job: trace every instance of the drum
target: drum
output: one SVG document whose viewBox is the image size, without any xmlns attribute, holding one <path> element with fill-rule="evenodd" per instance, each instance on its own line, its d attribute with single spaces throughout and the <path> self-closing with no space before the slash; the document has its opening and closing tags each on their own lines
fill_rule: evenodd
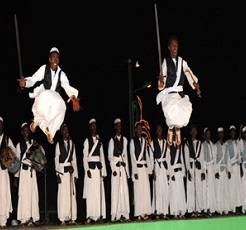
<svg viewBox="0 0 246 230">
<path fill-rule="evenodd" d="M 31 146 L 27 154 L 27 158 L 31 161 L 32 166 L 36 171 L 41 172 L 47 163 L 47 160 L 43 151 L 40 145 L 39 145 L 36 144 Z"/>
<path fill-rule="evenodd" d="M 18 172 L 20 170 L 21 164 L 20 160 L 18 159 L 12 149 L 8 146 L 1 151 L 1 161 L 3 165 L 7 168 L 9 172 L 14 174 Z"/>
</svg>

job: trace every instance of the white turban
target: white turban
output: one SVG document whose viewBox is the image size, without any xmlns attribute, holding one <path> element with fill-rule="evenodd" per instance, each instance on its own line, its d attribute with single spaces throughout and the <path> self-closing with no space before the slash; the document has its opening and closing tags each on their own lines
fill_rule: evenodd
<svg viewBox="0 0 246 230">
<path fill-rule="evenodd" d="M 93 118 L 89 120 L 89 124 L 96 123 L 96 120 L 97 119 Z"/>
<path fill-rule="evenodd" d="M 50 53 L 55 52 L 57 52 L 59 55 L 59 51 L 56 47 L 52 47 L 50 50 Z"/>
<path fill-rule="evenodd" d="M 114 121 L 114 124 L 121 123 L 121 119 L 120 118 L 116 118 Z"/>
</svg>

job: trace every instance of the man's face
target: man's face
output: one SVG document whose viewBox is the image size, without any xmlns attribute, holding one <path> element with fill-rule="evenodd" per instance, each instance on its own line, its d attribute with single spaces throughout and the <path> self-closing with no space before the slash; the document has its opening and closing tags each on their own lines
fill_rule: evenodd
<svg viewBox="0 0 246 230">
<path fill-rule="evenodd" d="M 210 130 L 207 130 L 205 134 L 205 138 L 206 140 L 210 140 L 211 138 L 211 134 Z"/>
<path fill-rule="evenodd" d="M 91 123 L 93 124 L 90 124 L 89 128 L 91 135 L 95 135 L 96 133 L 96 128 L 97 130 L 96 126 L 96 123 Z"/>
<path fill-rule="evenodd" d="M 52 70 L 56 70 L 58 65 L 59 65 L 59 60 L 60 62 L 59 55 L 57 52 L 52 52 L 50 55 L 49 60 L 50 66 Z"/>
<path fill-rule="evenodd" d="M 115 130 L 116 134 L 120 134 L 121 132 L 122 127 L 121 123 L 117 123 L 116 125 L 115 123 Z"/>
<path fill-rule="evenodd" d="M 139 138 L 141 136 L 142 132 L 142 125 L 140 124 L 139 123 L 135 129 L 136 134 Z"/>
<path fill-rule="evenodd" d="M 67 126 L 64 126 L 61 131 L 61 133 L 63 137 L 63 139 L 67 140 L 69 137 L 69 131 Z"/>
<path fill-rule="evenodd" d="M 231 139 L 235 139 L 236 134 L 236 130 L 235 129 L 231 129 L 230 134 Z"/>
<path fill-rule="evenodd" d="M 242 133 L 242 139 L 246 140 L 246 131 L 245 131 L 243 132 Z"/>
<path fill-rule="evenodd" d="M 190 134 L 192 138 L 196 138 L 197 136 L 197 128 L 196 127 L 192 127 L 190 131 Z"/>
<path fill-rule="evenodd" d="M 171 57 L 173 57 L 173 58 L 177 57 L 178 53 L 178 41 L 174 40 L 172 40 L 169 45 L 168 48 L 170 52 Z"/>
<path fill-rule="evenodd" d="M 28 126 L 29 125 L 26 125 L 22 128 L 21 133 L 24 139 L 28 139 L 30 135 L 30 130 Z"/>
<path fill-rule="evenodd" d="M 0 136 L 3 132 L 3 123 L 4 122 L 0 121 Z"/>
<path fill-rule="evenodd" d="M 156 133 L 157 137 L 162 137 L 163 131 L 162 127 L 159 125 L 158 125 L 156 129 Z"/>
<path fill-rule="evenodd" d="M 224 139 L 224 132 L 222 131 L 220 132 L 218 132 L 218 137 L 221 141 L 222 140 Z"/>
</svg>

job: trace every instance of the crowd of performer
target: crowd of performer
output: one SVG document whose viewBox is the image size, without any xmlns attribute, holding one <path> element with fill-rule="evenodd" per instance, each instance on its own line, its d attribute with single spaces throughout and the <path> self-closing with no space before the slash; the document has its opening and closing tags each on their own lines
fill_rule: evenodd
<svg viewBox="0 0 246 230">
<path fill-rule="evenodd" d="M 89 224 L 106 218 L 106 210 L 110 209 L 111 221 L 126 221 L 130 219 L 130 200 L 133 200 L 134 218 L 141 220 L 146 220 L 153 217 L 158 218 L 182 218 L 186 216 L 220 215 L 246 212 L 246 126 L 238 130 L 232 125 L 226 129 L 222 127 L 217 127 L 217 143 L 211 142 L 211 132 L 209 128 L 205 128 L 202 132 L 204 140 L 197 139 L 198 131 L 196 125 L 191 125 L 189 135 L 183 140 L 181 144 L 177 145 L 175 139 L 170 146 L 163 135 L 163 128 L 160 124 L 155 127 L 153 136 L 150 141 L 142 135 L 142 122 L 135 123 L 135 136 L 129 140 L 122 134 L 122 123 L 120 117 L 114 120 L 115 135 L 107 143 L 103 142 L 98 133 L 96 119 L 92 118 L 88 123 L 90 134 L 83 142 L 83 150 L 76 149 L 74 142 L 70 137 L 68 125 L 64 124 L 60 127 L 61 138 L 55 144 L 55 169 L 58 184 L 57 205 L 57 216 L 62 225 L 75 224 L 77 219 L 77 200 L 82 198 L 76 196 L 76 180 L 83 180 L 83 197 L 86 201 L 86 218 L 85 223 Z M 13 194 L 10 183 L 10 175 L 19 178 L 18 185 L 17 219 L 21 225 L 31 225 L 40 220 L 39 195 L 36 172 L 38 168 L 34 166 L 35 161 L 32 155 L 37 149 L 45 156 L 45 149 L 31 138 L 30 125 L 26 123 L 21 124 L 21 138 L 16 147 L 4 131 L 4 119 L 0 116 L 0 136 L 1 156 L 0 179 L 0 226 L 5 227 L 12 210 L 12 204 Z M 104 182 L 106 177 L 111 177 L 111 207 L 107 206 Z M 6 163 L 11 157 L 9 149 L 20 161 L 20 167 L 16 164 L 17 171 Z M 83 165 L 77 165 L 77 154 L 83 153 Z M 84 168 L 84 178 L 80 178 L 78 171 L 79 166 Z M 224 133 L 229 134 L 230 138 L 225 140 Z M 132 181 L 133 186 L 132 191 L 128 181 Z M 110 165 L 111 171 L 107 170 L 106 164 Z"/>
</svg>

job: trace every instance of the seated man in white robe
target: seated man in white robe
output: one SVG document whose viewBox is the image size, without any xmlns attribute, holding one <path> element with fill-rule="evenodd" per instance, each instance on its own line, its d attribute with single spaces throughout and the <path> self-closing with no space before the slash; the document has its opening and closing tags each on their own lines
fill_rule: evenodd
<svg viewBox="0 0 246 230">
<path fill-rule="evenodd" d="M 132 178 L 134 190 L 134 216 L 139 219 L 147 220 L 152 213 L 151 202 L 150 185 L 149 176 L 152 172 L 151 164 L 147 150 L 147 145 L 145 140 L 142 136 L 142 125 L 139 121 L 135 125 L 135 136 L 130 142 L 130 151 L 132 171 Z"/>
<path fill-rule="evenodd" d="M 60 59 L 59 54 L 59 50 L 54 47 L 50 50 L 49 57 L 49 64 L 43 65 L 30 77 L 19 79 L 18 80 L 21 88 L 28 87 L 26 88 L 32 87 L 38 82 L 42 83 L 34 89 L 33 93 L 29 94 L 30 98 L 35 98 L 32 110 L 34 117 L 33 121 L 30 127 L 33 133 L 38 125 L 45 134 L 46 134 L 48 142 L 52 144 L 53 143 L 53 139 L 57 131 L 60 127 L 63 122 L 65 116 L 66 106 L 64 101 L 60 95 L 62 87 L 64 89 L 70 100 L 72 100 L 74 112 L 79 110 L 79 106 L 76 107 L 75 105 L 79 105 L 79 101 L 77 98 L 78 94 L 78 90 L 70 86 L 69 81 L 66 75 L 59 66 Z"/>
<path fill-rule="evenodd" d="M 64 221 L 69 221 L 69 224 L 76 224 L 77 214 L 76 188 L 75 183 L 78 177 L 77 163 L 75 146 L 73 142 L 70 137 L 70 136 L 67 124 L 63 124 L 60 129 L 62 138 L 57 142 L 55 152 L 55 164 L 57 175 L 58 187 L 57 204 L 58 214 L 58 218 L 61 222 L 61 225 L 65 225 L 67 223 Z"/>
<path fill-rule="evenodd" d="M 181 144 L 181 136 L 180 129 L 188 124 L 192 111 L 192 105 L 189 99 L 188 95 L 184 95 L 183 90 L 183 86 L 186 77 L 192 89 L 196 89 L 200 96 L 200 91 L 199 87 L 198 80 L 192 72 L 187 64 L 188 63 L 178 56 L 178 41 L 176 37 L 170 37 L 168 44 L 168 48 L 170 52 L 170 56 L 164 59 L 162 66 L 162 70 L 160 74 L 159 85 L 159 90 L 163 90 L 156 96 L 157 104 L 161 103 L 163 112 L 166 119 L 166 123 L 169 129 L 168 130 L 167 140 L 170 146 L 174 140 L 174 136 L 173 133 L 176 132 L 175 139 L 177 145 Z"/>
<path fill-rule="evenodd" d="M 44 150 L 36 141 L 31 138 L 31 134 L 28 123 L 23 123 L 21 126 L 21 130 L 22 140 L 17 144 L 16 149 L 17 156 L 21 161 L 21 168 L 16 176 L 19 177 L 18 205 L 17 215 L 17 219 L 21 222 L 21 225 L 26 225 L 30 226 L 36 223 L 40 219 L 39 204 L 39 195 L 37 181 L 36 171 L 34 167 L 33 168 L 33 163 L 31 159 L 31 155 L 34 154 L 33 149 L 38 147 L 43 154 L 45 154 Z"/>
<path fill-rule="evenodd" d="M 128 158 L 127 141 L 126 137 L 122 136 L 121 132 L 122 126 L 121 119 L 118 118 L 114 120 L 115 136 L 110 139 L 108 149 L 108 157 L 110 164 L 112 173 L 111 178 L 111 221 L 120 220 L 128 220 L 129 218 L 130 207 L 129 206 L 129 194 L 128 185 L 129 171 Z"/>
<path fill-rule="evenodd" d="M 89 124 L 90 136 L 84 141 L 83 152 L 83 156 L 84 170 L 85 174 L 84 181 L 83 198 L 86 199 L 86 218 L 87 216 L 86 224 L 104 219 L 106 218 L 105 190 L 104 187 L 104 179 L 107 175 L 105 161 L 103 146 L 102 141 L 97 133 L 96 120 L 93 118 L 89 120 Z"/>
<path fill-rule="evenodd" d="M 4 118 L 0 117 L 0 227 L 5 227 L 10 214 L 12 211 L 12 202 L 11 198 L 10 181 L 8 169 L 4 163 L 5 154 L 4 151 L 6 147 L 10 147 L 15 154 L 16 150 L 11 139 L 4 133 L 4 128 L 3 119 Z"/>
<path fill-rule="evenodd" d="M 165 218 L 169 213 L 169 198 L 168 177 L 169 173 L 168 171 L 170 167 L 170 163 L 169 154 L 167 154 L 167 151 L 168 145 L 166 141 L 163 137 L 163 129 L 161 125 L 162 124 L 158 124 L 156 128 L 156 137 L 152 140 L 151 144 L 151 148 L 148 149 L 152 152 L 150 155 L 151 157 L 152 165 L 154 165 L 154 172 L 153 191 L 152 208 L 152 212 L 156 214 L 158 219 L 160 217 Z"/>
</svg>

